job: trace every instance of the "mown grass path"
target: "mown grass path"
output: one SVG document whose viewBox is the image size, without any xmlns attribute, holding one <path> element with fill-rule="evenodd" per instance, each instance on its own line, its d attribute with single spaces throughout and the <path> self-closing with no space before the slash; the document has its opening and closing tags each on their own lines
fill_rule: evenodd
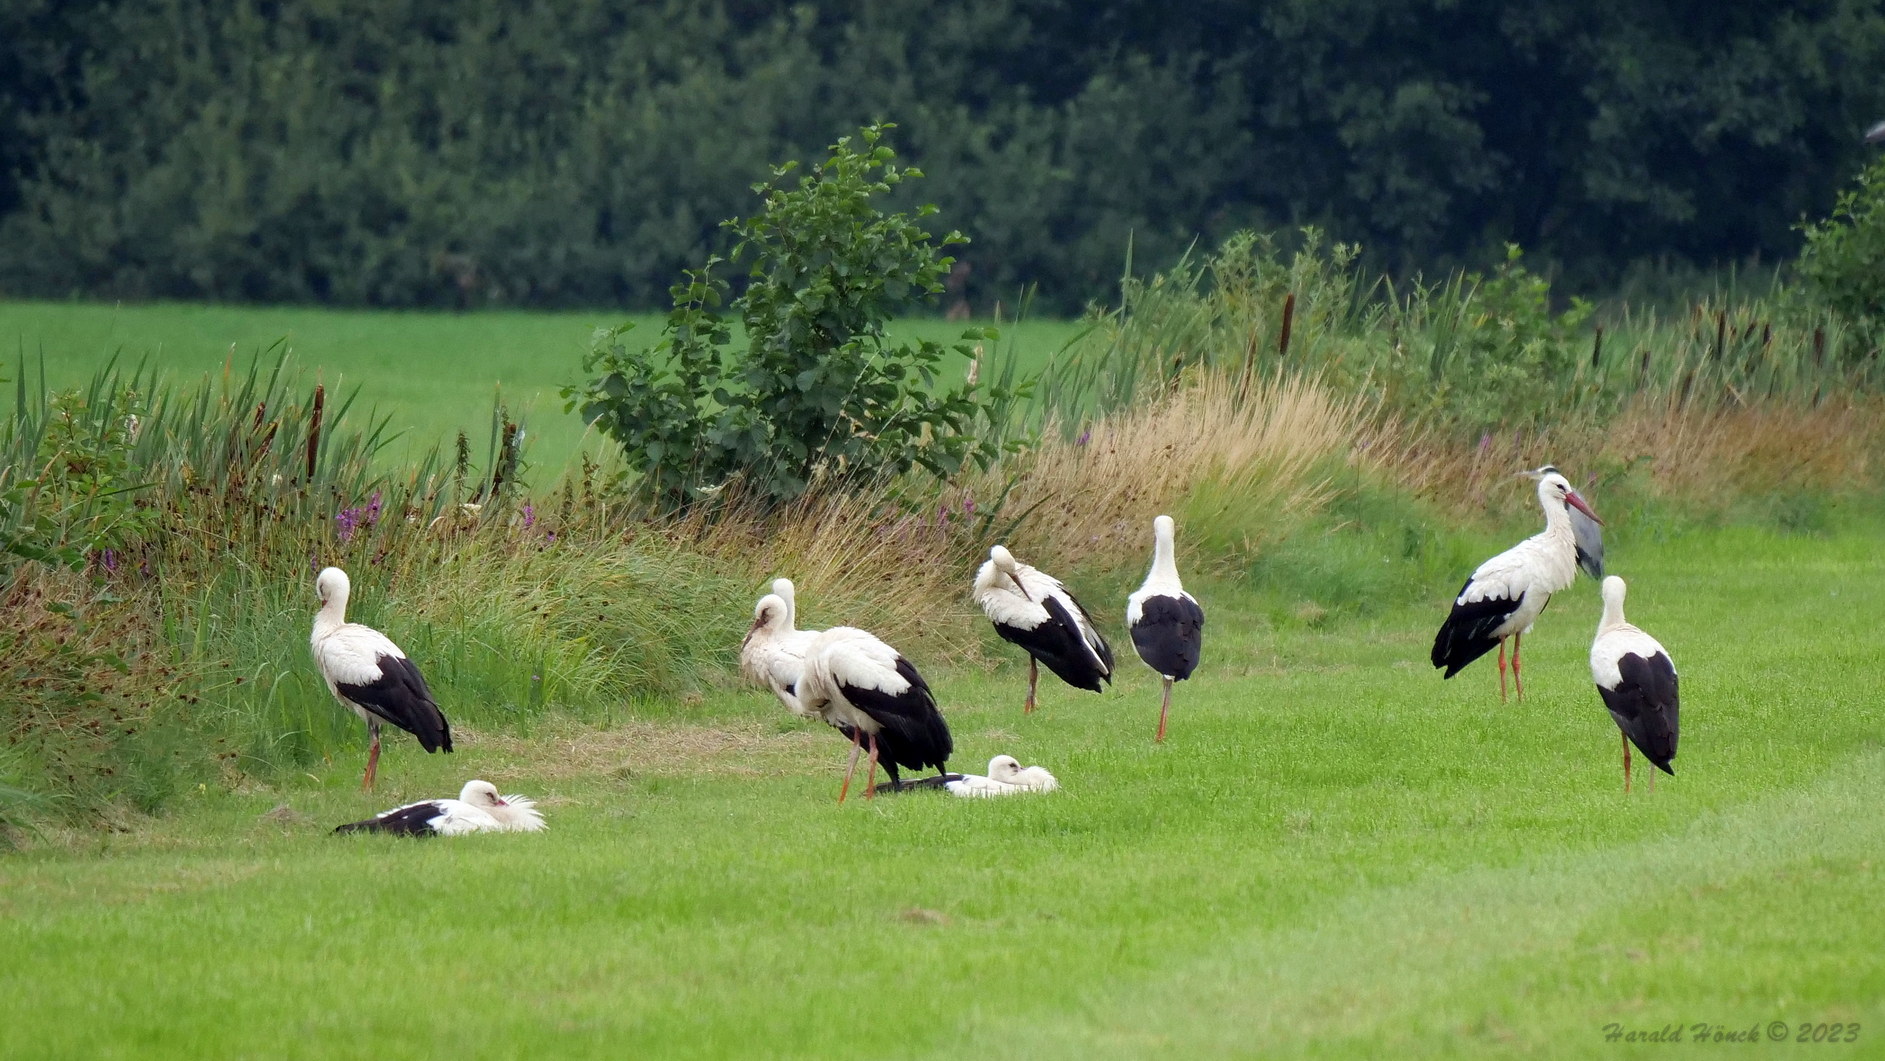
<svg viewBox="0 0 1885 1061">
<path fill-rule="evenodd" d="M 1734 531 L 1612 551 L 1613 569 L 1631 580 L 1629 615 L 1671 647 L 1682 675 L 1685 713 L 1677 777 L 1622 795 L 1616 732 L 1590 685 L 1585 656 L 1600 608 L 1587 580 L 1555 601 L 1526 645 L 1528 701 L 1501 706 L 1489 664 L 1442 683 L 1424 659 L 1450 584 L 1430 604 L 1328 629 L 1272 628 L 1234 587 L 1200 587 L 1210 618 L 1201 677 L 1178 688 L 1169 743 L 1153 747 L 1157 684 L 1135 662 L 1102 697 L 1045 686 L 1041 713 L 1022 717 L 1023 671 L 933 671 L 966 769 L 1003 750 L 1054 768 L 1064 792 L 992 802 L 906 796 L 834 806 L 844 746 L 753 693 L 731 691 L 606 731 L 549 723 L 526 735 L 467 734 L 453 759 L 391 747 L 374 798 L 352 790 L 360 763 L 348 760 L 268 790 L 205 791 L 172 817 L 91 842 L 0 859 L 1 1055 L 24 1057 L 474 1057 L 1401 1056 L 1628 1056 L 1671 1048 L 1607 1043 L 1605 1029 L 1746 1028 L 1857 1021 L 1856 1043 L 1787 1046 L 1814 1058 L 1885 1051 L 1885 821 L 1884 566 L 1877 534 L 1801 540 Z M 422 843 L 328 836 L 330 827 L 408 798 L 445 794 L 473 774 L 545 798 L 551 833 Z M 1767 1045 L 1682 1047 L 1752 1056 Z M 834 620 L 802 601 L 807 625 Z"/>
</svg>

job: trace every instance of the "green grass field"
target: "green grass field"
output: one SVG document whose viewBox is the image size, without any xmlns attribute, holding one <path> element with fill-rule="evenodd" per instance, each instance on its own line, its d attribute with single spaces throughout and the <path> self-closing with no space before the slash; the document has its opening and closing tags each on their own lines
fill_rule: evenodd
<svg viewBox="0 0 1885 1061">
<path fill-rule="evenodd" d="M 500 396 L 533 437 L 527 454 L 546 482 L 569 463 L 583 438 L 583 424 L 564 408 L 559 388 L 578 379 L 588 339 L 596 328 L 635 320 L 634 340 L 651 344 L 659 338 L 662 316 L 602 310 L 559 312 L 486 311 L 469 313 L 360 311 L 166 303 L 143 305 L 0 301 L 0 377 L 13 378 L 23 360 L 33 381 L 42 351 L 51 386 L 78 386 L 114 357 L 127 366 L 148 359 L 173 381 L 189 381 L 232 365 L 239 370 L 277 342 L 285 343 L 306 380 L 320 379 L 338 393 L 360 386 L 359 410 L 380 412 L 400 435 L 392 454 L 413 457 L 437 444 L 448 449 L 457 431 L 464 430 L 480 454 L 489 438 L 493 403 Z M 1032 320 L 1010 328 L 1026 365 L 1040 365 L 1075 332 L 1073 323 Z M 959 337 L 964 326 L 936 320 L 912 320 L 898 324 L 896 333 L 945 341 Z"/>
<path fill-rule="evenodd" d="M 1878 690 L 1885 679 L 1885 563 L 1875 531 L 1814 539 L 1733 530 L 1632 545 L 1620 528 L 1611 563 L 1632 582 L 1629 616 L 1670 646 L 1683 677 L 1684 723 L 1677 777 L 1622 795 L 1617 732 L 1591 688 L 1585 657 L 1600 605 L 1588 580 L 1559 597 L 1526 644 L 1528 700 L 1501 706 L 1490 659 L 1443 683 L 1424 660 L 1451 582 L 1424 604 L 1322 629 L 1267 624 L 1255 590 L 1197 586 L 1210 616 L 1204 669 L 1176 695 L 1171 740 L 1155 747 L 1156 680 L 1133 661 L 1103 696 L 1050 687 L 1036 716 L 1019 713 L 1024 669 L 932 670 L 966 770 L 1003 751 L 1057 772 L 1063 792 L 988 802 L 910 795 L 834 805 L 845 745 L 749 691 L 649 707 L 608 730 L 546 722 L 525 733 L 462 732 L 459 755 L 425 757 L 405 738 L 390 745 L 376 796 L 355 791 L 364 752 L 272 786 L 205 787 L 173 816 L 0 859 L 0 1054 L 9 1057 L 667 1057 L 1633 1056 L 1650 1048 L 1606 1042 L 1606 1031 L 1721 1028 L 1848 1039 L 1802 1056 L 1878 1055 L 1885 1040 L 1885 750 Z M 329 836 L 330 828 L 408 799 L 448 794 L 473 775 L 543 799 L 550 833 L 423 842 Z M 807 626 L 870 617 L 829 615 L 805 600 Z M 1097 608 L 1118 629 L 1119 601 Z"/>
</svg>

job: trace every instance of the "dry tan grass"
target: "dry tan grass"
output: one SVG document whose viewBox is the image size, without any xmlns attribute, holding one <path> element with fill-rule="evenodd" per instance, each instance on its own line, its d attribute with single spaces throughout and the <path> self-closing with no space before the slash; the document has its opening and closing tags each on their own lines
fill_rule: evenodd
<svg viewBox="0 0 1885 1061">
<path fill-rule="evenodd" d="M 555 722 L 527 738 L 505 733 L 464 730 L 466 745 L 475 744 L 482 755 L 502 761 L 485 768 L 486 778 L 501 786 L 513 781 L 552 786 L 564 780 L 610 776 L 625 778 L 640 776 L 674 777 L 707 774 L 754 776 L 801 773 L 824 752 L 841 760 L 846 745 L 823 727 L 805 726 L 781 732 L 773 719 L 755 719 L 749 722 L 723 721 L 711 725 L 680 722 L 625 721 L 606 728 L 569 721 Z"/>
<path fill-rule="evenodd" d="M 1331 496 L 1331 471 L 1345 462 L 1372 460 L 1356 444 L 1370 434 L 1371 406 L 1361 398 L 1337 396 L 1315 378 L 1294 376 L 1256 382 L 1243 394 L 1232 375 L 1202 374 L 1153 401 L 1102 420 L 1075 442 L 1053 427 L 1040 447 L 995 469 L 973 487 L 984 497 L 1011 481 L 1005 511 L 1028 514 L 1011 539 L 1015 549 L 1073 566 L 1139 563 L 1149 554 L 1151 518 L 1161 512 L 1220 530 L 1220 544 L 1255 548 L 1260 537 L 1284 532 L 1299 519 L 1321 508 Z"/>
<path fill-rule="evenodd" d="M 1483 437 L 1475 447 L 1432 436 L 1406 437 L 1381 449 L 1391 476 L 1407 488 L 1433 499 L 1501 510 L 1529 507 L 1530 492 L 1509 489 L 1513 471 L 1549 462 L 1559 464 L 1579 486 L 1629 470 L 1632 490 L 1706 512 L 1720 509 L 1733 500 L 1780 491 L 1834 492 L 1875 487 L 1879 468 L 1874 456 L 1885 441 L 1885 404 L 1876 399 L 1837 400 L 1809 406 L 1772 402 L 1755 405 L 1684 404 L 1670 396 L 1639 400 L 1610 421 L 1528 433 L 1504 432 Z M 1382 437 L 1392 439 L 1397 433 L 1389 428 Z"/>
</svg>

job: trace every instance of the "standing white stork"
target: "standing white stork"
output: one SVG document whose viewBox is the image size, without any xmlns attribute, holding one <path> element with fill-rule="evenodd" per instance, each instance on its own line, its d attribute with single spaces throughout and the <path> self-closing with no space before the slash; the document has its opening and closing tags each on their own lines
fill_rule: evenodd
<svg viewBox="0 0 1885 1061">
<path fill-rule="evenodd" d="M 1679 733 L 1678 678 L 1670 655 L 1656 639 L 1625 620 L 1623 609 L 1626 591 L 1625 581 L 1613 575 L 1602 582 L 1603 612 L 1590 653 L 1591 671 L 1600 696 L 1621 731 L 1625 794 L 1630 791 L 1631 771 L 1630 744 L 1634 744 L 1654 766 L 1673 776 L 1671 760 L 1675 757 Z M 1650 774 L 1650 787 L 1653 792 L 1655 774 Z"/>
<path fill-rule="evenodd" d="M 317 575 L 316 588 L 321 605 L 315 616 L 310 642 L 312 654 L 331 694 L 367 722 L 371 743 L 362 789 L 371 789 L 375 785 L 382 723 L 388 723 L 414 734 L 427 752 L 453 750 L 448 723 L 431 695 L 420 671 L 393 641 L 370 627 L 344 621 L 351 586 L 347 573 L 336 567 L 325 568 Z"/>
<path fill-rule="evenodd" d="M 1511 672 L 1519 699 L 1523 699 L 1519 654 L 1522 637 L 1546 606 L 1551 595 L 1571 585 L 1580 566 L 1593 578 L 1602 578 L 1601 521 L 1556 467 L 1548 466 L 1518 474 L 1537 480 L 1537 494 L 1547 522 L 1544 530 L 1481 564 L 1463 584 L 1449 615 L 1438 632 L 1431 651 L 1431 663 L 1449 678 L 1496 646 L 1503 702 L 1506 696 L 1505 640 L 1513 639 Z"/>
<path fill-rule="evenodd" d="M 381 813 L 372 819 L 338 826 L 334 833 L 377 832 L 419 837 L 461 835 L 474 832 L 541 831 L 547 828 L 532 799 L 520 796 L 501 796 L 491 783 L 475 779 L 466 783 L 457 799 L 441 799 L 411 803 Z"/>
<path fill-rule="evenodd" d="M 979 567 L 972 595 L 1003 639 L 1022 647 L 1030 656 L 1029 683 L 1023 713 L 1035 710 L 1039 664 L 1046 664 L 1049 670 L 1073 687 L 1102 693 L 1102 682 L 1111 682 L 1113 655 L 1109 645 L 1094 627 L 1090 615 L 1059 580 L 1015 559 L 1005 547 L 998 544 L 990 549 L 990 559 Z"/>
<path fill-rule="evenodd" d="M 838 802 L 844 801 L 862 743 L 870 744 L 867 798 L 875 795 L 875 772 L 881 759 L 895 788 L 902 787 L 897 766 L 918 770 L 931 766 L 943 772 L 954 743 L 929 687 L 907 659 L 874 635 L 853 627 L 835 627 L 817 634 L 806 650 L 804 673 L 796 691 L 803 713 L 820 717 L 852 738 L 852 751 Z"/>
<path fill-rule="evenodd" d="M 1164 679 L 1162 707 L 1155 741 L 1163 742 L 1173 683 L 1188 679 L 1200 660 L 1204 615 L 1199 603 L 1183 589 L 1174 562 L 1174 521 L 1165 514 L 1154 519 L 1155 550 L 1152 565 L 1142 586 L 1128 597 L 1126 620 L 1135 648 L 1141 659 Z"/>
</svg>

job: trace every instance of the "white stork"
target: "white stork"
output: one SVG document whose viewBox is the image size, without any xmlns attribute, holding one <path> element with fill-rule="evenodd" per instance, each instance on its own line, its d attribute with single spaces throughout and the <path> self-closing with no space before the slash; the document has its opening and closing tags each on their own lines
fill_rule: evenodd
<svg viewBox="0 0 1885 1061">
<path fill-rule="evenodd" d="M 990 549 L 990 559 L 978 569 L 972 595 L 1003 639 L 1022 647 L 1030 655 L 1029 684 L 1023 713 L 1035 710 L 1039 664 L 1046 664 L 1049 670 L 1073 687 L 1102 693 L 1102 682 L 1111 682 L 1113 655 L 1109 645 L 1094 627 L 1090 615 L 1059 580 L 1015 559 L 1005 547 L 998 544 Z"/>
<path fill-rule="evenodd" d="M 335 829 L 335 833 L 378 832 L 418 837 L 460 835 L 474 832 L 541 831 L 547 828 L 533 800 L 520 796 L 501 796 L 491 783 L 475 779 L 466 783 L 457 799 L 441 799 L 411 803 L 384 812 L 368 820 L 342 825 Z"/>
<path fill-rule="evenodd" d="M 1523 699 L 1519 654 L 1522 637 L 1546 606 L 1551 595 L 1571 585 L 1580 566 L 1593 578 L 1602 578 L 1601 521 L 1555 466 L 1519 473 L 1537 481 L 1537 494 L 1546 519 L 1545 530 L 1481 564 L 1462 586 L 1449 615 L 1438 632 L 1431 651 L 1431 663 L 1449 678 L 1496 646 L 1503 702 L 1506 696 L 1505 640 L 1512 638 L 1512 677 L 1519 699 Z"/>
<path fill-rule="evenodd" d="M 1603 612 L 1590 653 L 1591 671 L 1600 696 L 1621 731 L 1625 794 L 1630 791 L 1631 769 L 1630 744 L 1634 744 L 1654 766 L 1674 776 L 1670 763 L 1676 754 L 1679 731 L 1678 678 L 1671 657 L 1656 639 L 1625 620 L 1623 609 L 1626 591 L 1625 581 L 1613 575 L 1602 582 Z M 1655 774 L 1650 774 L 1650 787 L 1653 792 Z"/>
<path fill-rule="evenodd" d="M 987 775 L 956 775 L 942 786 L 953 795 L 968 798 L 987 797 L 1034 792 L 1049 792 L 1059 789 L 1057 779 L 1043 767 L 1033 766 L 1023 768 L 1013 756 L 1003 754 L 990 759 Z"/>
<path fill-rule="evenodd" d="M 1198 602 L 1183 589 L 1174 562 L 1174 521 L 1167 515 L 1158 515 L 1154 521 L 1155 550 L 1151 568 L 1142 586 L 1129 596 L 1126 617 L 1133 644 L 1140 658 L 1164 679 L 1164 690 L 1156 741 L 1163 742 L 1173 683 L 1188 679 L 1200 660 L 1204 614 Z"/>
<path fill-rule="evenodd" d="M 392 640 L 370 627 L 344 621 L 351 583 L 344 570 L 328 566 L 317 575 L 316 588 L 321 605 L 315 616 L 310 642 L 312 654 L 332 695 L 367 722 L 371 743 L 362 789 L 371 789 L 375 785 L 382 723 L 388 723 L 414 734 L 427 752 L 454 750 L 448 724 L 418 668 Z"/>
<path fill-rule="evenodd" d="M 907 659 L 874 635 L 853 627 L 835 627 L 819 633 L 806 648 L 805 670 L 796 690 L 802 713 L 822 718 L 852 738 L 852 751 L 838 802 L 844 801 L 862 742 L 871 746 L 866 797 L 874 796 L 876 766 L 883 761 L 894 789 L 903 787 L 897 767 L 919 770 L 933 765 L 941 773 L 953 748 L 952 738 L 927 684 Z"/>
</svg>

